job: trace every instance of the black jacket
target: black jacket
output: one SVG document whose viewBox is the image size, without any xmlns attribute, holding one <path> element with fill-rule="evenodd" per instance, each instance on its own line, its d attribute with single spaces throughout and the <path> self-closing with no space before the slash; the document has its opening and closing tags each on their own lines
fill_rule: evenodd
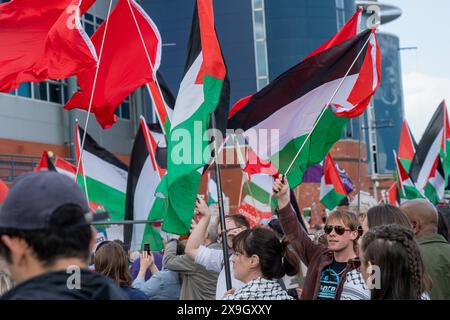
<svg viewBox="0 0 450 320">
<path fill-rule="evenodd" d="M 76 283 L 68 278 L 74 275 L 64 271 L 50 272 L 32 278 L 18 285 L 3 295 L 0 300 L 128 300 L 127 295 L 110 279 L 100 274 L 86 270 L 81 270 L 80 284 L 79 288 L 70 289 L 68 285 Z"/>
</svg>

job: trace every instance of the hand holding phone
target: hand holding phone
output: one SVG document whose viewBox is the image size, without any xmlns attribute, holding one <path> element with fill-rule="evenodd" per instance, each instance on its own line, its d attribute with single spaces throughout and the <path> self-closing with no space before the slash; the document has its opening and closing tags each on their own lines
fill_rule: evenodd
<svg viewBox="0 0 450 320">
<path fill-rule="evenodd" d="M 148 253 L 146 254 L 150 254 L 150 244 L 149 243 L 145 243 L 144 246 L 144 251 Z"/>
</svg>

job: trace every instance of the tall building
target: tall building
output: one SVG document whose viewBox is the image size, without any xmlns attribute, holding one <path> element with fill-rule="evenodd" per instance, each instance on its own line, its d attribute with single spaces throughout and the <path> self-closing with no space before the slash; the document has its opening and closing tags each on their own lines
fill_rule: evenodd
<svg viewBox="0 0 450 320">
<path fill-rule="evenodd" d="M 392 181 L 392 173 L 396 167 L 393 155 L 393 150 L 398 150 L 398 145 L 400 138 L 402 123 L 404 116 L 404 105 L 400 51 L 400 41 L 398 36 L 385 32 L 386 27 L 384 25 L 400 17 L 402 13 L 401 9 L 391 5 L 380 3 L 376 1 L 356 1 L 357 6 L 362 6 L 364 10 L 365 21 L 369 20 L 369 26 L 374 19 L 378 19 L 381 25 L 378 33 L 378 37 L 382 55 L 382 82 L 370 106 L 364 115 L 364 123 L 363 130 L 366 143 L 368 160 L 369 164 L 368 168 L 373 184 L 374 189 L 387 189 Z"/>
</svg>

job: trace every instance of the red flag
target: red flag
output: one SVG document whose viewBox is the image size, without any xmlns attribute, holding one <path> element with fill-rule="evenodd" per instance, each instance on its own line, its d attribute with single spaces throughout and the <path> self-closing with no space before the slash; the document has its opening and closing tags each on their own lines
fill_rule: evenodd
<svg viewBox="0 0 450 320">
<path fill-rule="evenodd" d="M 1 180 L 0 181 L 0 205 L 2 205 L 5 199 L 8 194 L 9 190 L 8 186 Z"/>
<path fill-rule="evenodd" d="M 0 5 L 0 91 L 9 92 L 19 86 L 21 82 L 39 82 L 50 78 L 59 79 L 66 78 L 74 75 L 75 70 L 86 69 L 96 64 L 96 60 L 89 49 L 89 40 L 85 35 L 80 23 L 76 24 L 77 28 L 69 28 L 70 24 L 68 18 L 72 15 L 75 21 L 79 21 L 79 5 L 83 2 L 79 0 L 56 0 L 52 1 L 32 0 L 15 0 Z M 94 0 L 88 0 L 82 5 L 85 10 Z"/>
<path fill-rule="evenodd" d="M 117 120 L 114 112 L 121 102 L 136 89 L 153 80 L 152 67 L 155 73 L 159 67 L 161 52 L 161 40 L 159 32 L 154 23 L 141 7 L 135 1 L 125 0 L 120 0 L 108 18 L 100 27 L 92 37 L 92 41 L 100 60 L 97 81 L 91 110 L 103 128 L 110 128 Z M 66 105 L 66 109 L 80 108 L 88 111 L 96 72 L 96 67 L 77 75 L 81 91 L 76 93 Z M 108 23 L 103 50 L 101 58 L 100 51 L 106 27 Z M 141 31 L 142 40 L 136 25 L 135 18 Z M 149 66 L 148 55 L 152 65 Z M 146 42 L 144 48 L 142 39 Z"/>
</svg>

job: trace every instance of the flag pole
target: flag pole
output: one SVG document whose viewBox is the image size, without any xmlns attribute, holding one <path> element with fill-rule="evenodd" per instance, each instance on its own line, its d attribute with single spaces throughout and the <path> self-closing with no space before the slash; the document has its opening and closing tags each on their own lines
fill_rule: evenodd
<svg viewBox="0 0 450 320">
<path fill-rule="evenodd" d="M 292 168 L 295 162 L 299 156 L 304 147 L 314 131 L 314 130 L 321 119 L 325 113 L 325 112 L 342 86 L 345 80 L 349 74 L 351 70 L 366 47 L 370 40 L 373 35 L 371 32 L 371 34 L 361 49 L 351 65 L 347 71 L 344 77 L 340 82 L 338 86 L 331 97 L 328 102 L 322 110 L 317 119 L 314 125 L 307 136 L 297 153 L 290 164 L 284 175 L 285 176 L 287 176 Z"/>
<path fill-rule="evenodd" d="M 238 207 L 239 207 L 242 201 L 242 197 L 243 189 L 245 181 L 244 172 L 242 175 L 240 190 L 239 194 Z"/>
<path fill-rule="evenodd" d="M 112 0 L 110 0 L 110 3 L 107 18 L 105 24 L 105 29 L 102 40 L 98 62 L 94 78 L 92 91 L 90 99 L 89 107 L 87 113 L 87 115 L 83 137 L 80 148 L 80 159 L 82 159 L 87 131 L 91 112 L 93 101 L 96 86 L 99 70 L 103 52 L 104 45 L 108 28 L 109 20 L 110 15 L 112 6 Z M 81 162 L 79 161 L 78 160 L 76 172 L 76 176 L 77 176 L 79 171 Z"/>
<path fill-rule="evenodd" d="M 234 142 L 238 160 L 241 167 L 241 169 L 245 168 L 245 160 L 242 154 L 240 146 L 236 136 L 236 134 L 232 134 L 232 135 Z M 243 175 L 242 187 L 244 182 L 246 184 L 252 200 L 253 204 L 253 205 L 256 209 L 256 204 L 255 199 L 253 195 L 253 193 L 251 189 L 249 178 L 244 172 Z M 245 148 L 249 148 L 248 146 Z M 240 206 L 240 201 L 239 204 Z"/>
<path fill-rule="evenodd" d="M 153 97 L 151 89 L 149 84 L 146 85 L 153 103 L 155 106 L 156 114 L 161 125 L 162 130 L 165 136 L 167 137 L 168 132 L 166 132 L 163 122 L 163 117 L 168 116 L 165 104 L 162 93 L 156 74 L 155 70 L 150 58 L 141 30 L 130 2 L 130 0 L 127 0 L 128 4 L 136 26 L 138 32 L 149 64 L 153 78 L 158 90 L 158 94 L 161 95 L 157 98 Z M 164 110 L 160 110 L 158 105 L 157 100 L 161 100 L 163 104 Z M 158 110 L 164 112 L 162 115 Z"/>
<path fill-rule="evenodd" d="M 357 211 L 358 215 L 360 215 L 361 197 L 361 151 L 362 131 L 362 117 L 360 116 L 358 120 L 359 131 L 358 150 L 358 196 Z"/>
<path fill-rule="evenodd" d="M 213 149 L 215 166 L 216 181 L 218 201 L 219 213 L 221 229 L 222 239 L 222 244 L 224 260 L 225 277 L 227 290 L 229 290 L 232 288 L 231 277 L 231 272 L 229 260 L 229 253 L 228 248 L 227 233 L 225 219 L 224 205 L 223 198 L 221 182 L 221 178 L 218 155 L 219 146 L 217 144 L 217 139 L 214 137 L 214 151 Z M 211 114 L 211 125 L 214 132 L 216 131 L 216 121 L 215 114 L 213 111 Z"/>
</svg>

